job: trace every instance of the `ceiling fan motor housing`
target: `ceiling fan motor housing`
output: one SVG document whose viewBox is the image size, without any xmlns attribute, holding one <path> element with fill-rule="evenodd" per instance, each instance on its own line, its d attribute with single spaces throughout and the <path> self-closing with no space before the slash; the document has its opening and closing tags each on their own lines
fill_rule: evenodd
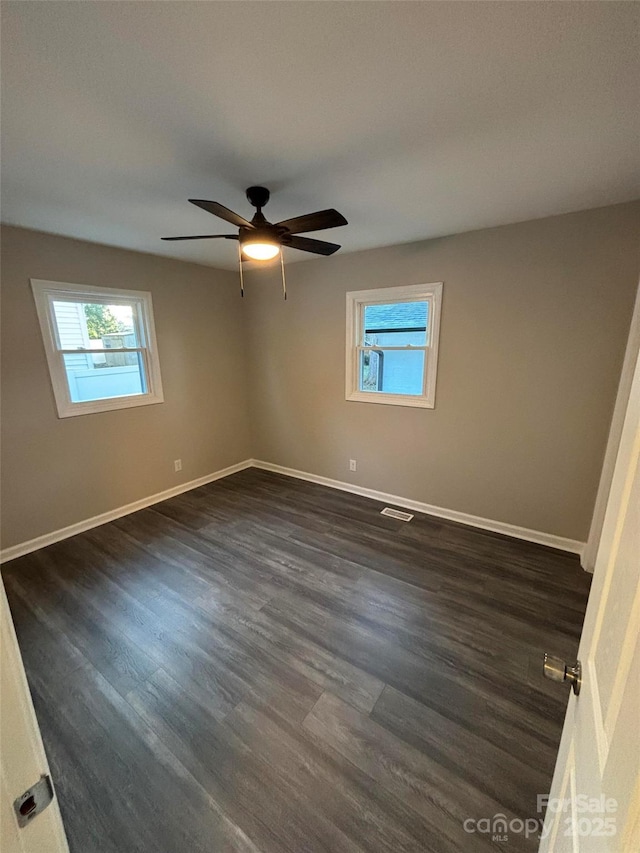
<svg viewBox="0 0 640 853">
<path fill-rule="evenodd" d="M 260 186 L 252 186 L 246 189 L 246 197 L 252 205 L 258 209 L 251 221 L 253 228 L 240 227 L 239 239 L 241 246 L 247 242 L 256 243 L 264 242 L 282 245 L 284 236 L 289 232 L 287 228 L 270 223 L 264 216 L 261 210 L 269 201 L 270 193 L 267 188 Z"/>
<path fill-rule="evenodd" d="M 273 225 L 265 221 L 264 224 L 259 223 L 253 228 L 239 228 L 239 240 L 241 245 L 247 242 L 264 242 L 281 244 L 286 234 L 286 230 L 275 225 Z"/>
<path fill-rule="evenodd" d="M 251 205 L 259 209 L 265 206 L 268 202 L 271 194 L 267 188 L 259 186 L 251 186 L 246 191 L 246 196 Z"/>
</svg>

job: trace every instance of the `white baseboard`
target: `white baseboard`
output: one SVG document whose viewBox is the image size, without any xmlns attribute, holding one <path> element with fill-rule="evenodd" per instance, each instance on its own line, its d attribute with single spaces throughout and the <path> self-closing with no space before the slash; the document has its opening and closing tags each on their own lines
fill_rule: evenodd
<svg viewBox="0 0 640 853">
<path fill-rule="evenodd" d="M 497 533 L 581 555 L 585 546 L 584 542 L 522 527 L 428 504 L 375 490 L 293 469 L 263 461 L 253 459 L 250 464 L 254 467 L 300 479 L 370 498 L 385 503 Z"/>
<path fill-rule="evenodd" d="M 0 563 L 4 563 L 98 526 L 134 512 L 227 476 L 252 466 L 253 460 L 249 459 L 194 480 L 187 482 L 150 496 L 98 515 L 0 551 Z"/>
<path fill-rule="evenodd" d="M 581 554 L 580 561 L 582 567 L 587 573 L 593 574 L 595 567 L 595 555 L 590 551 L 589 547 L 589 543 L 587 542 Z"/>
<path fill-rule="evenodd" d="M 254 467 L 367 497 L 377 501 L 520 539 L 581 555 L 586 543 L 436 506 L 344 482 L 255 459 L 248 459 L 200 478 L 179 485 L 153 495 L 8 548 L 0 552 L 0 563 L 4 563 L 85 531 L 245 469 Z"/>
</svg>

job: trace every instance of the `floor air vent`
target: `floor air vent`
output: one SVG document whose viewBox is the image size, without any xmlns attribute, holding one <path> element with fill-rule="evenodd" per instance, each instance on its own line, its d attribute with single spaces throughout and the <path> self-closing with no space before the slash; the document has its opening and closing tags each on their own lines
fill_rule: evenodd
<svg viewBox="0 0 640 853">
<path fill-rule="evenodd" d="M 413 514 L 412 514 L 388 507 L 385 507 L 381 512 L 382 515 L 388 516 L 401 521 L 408 522 L 414 518 Z"/>
</svg>

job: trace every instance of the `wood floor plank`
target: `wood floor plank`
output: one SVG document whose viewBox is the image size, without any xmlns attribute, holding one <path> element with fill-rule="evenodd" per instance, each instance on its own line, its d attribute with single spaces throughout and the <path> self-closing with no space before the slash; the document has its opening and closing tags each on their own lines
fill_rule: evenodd
<svg viewBox="0 0 640 853">
<path fill-rule="evenodd" d="M 103 834 L 114 837 L 112 850 L 122 853 L 144 850 L 161 850 L 165 853 L 208 853 L 212 849 L 250 853 L 259 853 L 259 849 L 207 793 L 133 709 L 92 666 L 76 670 L 63 686 L 47 684 L 41 679 L 36 680 L 36 708 L 46 708 L 42 715 L 46 721 L 54 716 L 57 729 L 55 747 L 61 746 L 76 760 L 64 764 L 72 764 L 79 777 L 66 788 L 81 784 L 84 795 L 80 802 L 65 800 L 62 818 L 71 825 L 72 841 L 82 850 L 104 850 Z M 106 775 L 111 783 L 105 798 L 103 781 Z"/>
<path fill-rule="evenodd" d="M 502 806 L 479 788 L 452 774 L 443 765 L 411 747 L 380 725 L 326 691 L 320 698 L 303 723 L 305 728 L 340 752 L 394 795 L 405 800 L 419 814 L 426 815 L 431 829 L 431 844 L 433 849 L 446 853 L 462 850 L 477 851 L 493 849 L 492 838 L 464 832 L 464 820 L 496 815 Z M 534 849 L 534 845 L 516 844 L 514 849 Z M 509 820 L 514 816 L 505 811 Z"/>
<path fill-rule="evenodd" d="M 113 526 L 136 544 L 160 560 L 165 560 L 172 566 L 181 567 L 200 573 L 203 577 L 259 599 L 268 598 L 275 592 L 270 584 L 270 575 L 262 566 L 262 571 L 256 571 L 260 564 L 240 564 L 234 554 L 224 547 L 172 522 L 152 509 L 112 522 Z M 261 606 L 262 600 L 256 605 Z"/>
<path fill-rule="evenodd" d="M 99 570 L 92 572 L 90 581 L 84 575 L 74 583 L 69 578 L 69 565 L 50 567 L 48 580 L 62 589 L 81 606 L 99 614 L 104 630 L 116 636 L 121 635 L 140 649 L 153 661 L 173 675 L 188 690 L 195 691 L 204 696 L 213 715 L 221 720 L 247 694 L 257 695 L 284 704 L 292 717 L 302 719 L 322 691 L 295 669 L 289 671 L 278 658 L 268 655 L 262 647 L 247 651 L 246 643 L 220 631 L 222 605 L 231 603 L 225 594 L 221 602 L 216 589 L 207 609 L 197 601 L 185 601 L 168 587 L 163 594 L 147 595 L 148 584 L 145 578 L 140 589 L 128 579 L 124 588 L 119 586 L 122 576 L 119 572 L 109 577 L 111 563 L 101 560 Z M 91 587 L 97 578 L 99 586 L 98 596 Z"/>
<path fill-rule="evenodd" d="M 464 727 L 391 687 L 386 686 L 371 714 L 371 718 L 404 741 L 443 765 L 458 777 L 487 792 L 495 801 L 516 814 L 536 815 L 537 795 L 545 791 L 548 784 L 548 775 L 553 767 L 528 767 L 509 753 Z"/>
<path fill-rule="evenodd" d="M 192 599 L 209 592 L 214 577 L 203 568 L 201 560 L 189 560 L 182 548 L 180 555 L 173 556 L 163 540 L 162 548 L 146 549 L 136 537 L 128 532 L 126 520 L 117 520 L 121 523 L 119 527 L 108 525 L 86 532 L 83 536 L 84 540 L 93 545 L 97 552 L 96 559 L 100 554 L 112 560 L 106 564 L 115 569 L 119 569 L 124 578 L 132 575 L 137 579 L 143 577 L 148 584 L 151 592 L 161 585 L 160 592 L 167 588 L 171 589 L 185 599 Z M 140 519 L 138 530 L 144 529 L 144 519 Z"/>
<path fill-rule="evenodd" d="M 344 832 L 367 850 L 378 850 L 387 853 L 424 853 L 432 848 L 433 835 L 421 817 L 401 800 L 380 787 L 354 764 L 325 743 L 318 745 L 312 735 L 302 727 L 293 727 L 271 709 L 258 706 L 250 701 L 243 701 L 225 721 L 233 731 L 271 766 L 275 767 L 292 780 L 307 802 L 312 803 Z M 263 736 L 256 740 L 255 731 L 260 731 Z"/>
<path fill-rule="evenodd" d="M 225 607 L 221 609 L 215 600 L 206 599 L 201 603 L 208 608 L 213 608 L 221 624 L 227 626 L 244 637 L 248 637 L 251 643 L 271 651 L 283 664 L 300 673 L 313 682 L 343 698 L 357 708 L 368 713 L 374 706 L 384 686 L 383 682 L 309 640 L 260 611 L 243 612 L 237 608 Z"/>
<path fill-rule="evenodd" d="M 265 606 L 265 612 L 388 684 L 469 727 L 473 728 L 489 714 L 502 720 L 503 730 L 497 733 L 493 727 L 486 727 L 485 735 L 499 746 L 505 742 L 527 763 L 538 764 L 540 750 L 545 748 L 554 754 L 558 743 L 558 725 L 552 717 L 555 708 L 537 707 L 530 688 L 516 690 L 507 695 L 485 683 L 465 672 L 457 673 L 426 659 L 416 651 L 411 651 L 389 640 L 362 623 L 345 619 L 340 615 L 323 609 L 310 602 L 284 597 Z"/>
<path fill-rule="evenodd" d="M 419 514 L 408 525 L 380 515 L 380 502 L 257 469 L 249 469 L 15 560 L 3 567 L 6 588 L 73 853 L 377 853 L 438 853 L 505 849 L 482 833 L 466 834 L 462 821 L 502 813 L 524 819 L 537 817 L 535 795 L 548 792 L 567 700 L 565 686 L 543 681 L 540 670 L 542 650 L 575 658 L 590 581 L 573 555 Z M 534 850 L 534 841 L 511 834 L 509 850 Z"/>
<path fill-rule="evenodd" d="M 75 599 L 53 582 L 53 573 L 47 572 L 47 567 L 55 565 L 55 557 L 46 549 L 33 556 L 31 563 L 38 571 L 29 578 L 23 575 L 12 575 L 9 588 L 19 587 L 24 601 L 34 597 L 33 589 L 37 586 L 37 602 L 40 606 L 39 617 L 53 631 L 67 637 L 72 644 L 83 653 L 100 672 L 124 695 L 157 668 L 157 664 L 139 647 L 117 632 L 108 630 L 95 607 L 80 606 Z"/>
<path fill-rule="evenodd" d="M 31 673 L 46 672 L 51 680 L 62 684 L 70 673 L 86 663 L 86 659 L 67 636 L 49 625 L 47 612 L 19 585 L 8 580 L 7 584 L 11 601 L 11 608 L 21 653 L 26 668 L 27 676 Z"/>
<path fill-rule="evenodd" d="M 214 721 L 205 708 L 200 705 L 163 671 L 159 670 L 140 688 L 130 694 L 129 702 L 168 745 L 171 750 L 236 822 L 247 826 L 247 833 L 265 850 L 317 853 L 357 853 L 361 848 L 313 807 L 303 807 L 300 793 L 288 777 L 266 763 L 225 724 Z"/>
</svg>

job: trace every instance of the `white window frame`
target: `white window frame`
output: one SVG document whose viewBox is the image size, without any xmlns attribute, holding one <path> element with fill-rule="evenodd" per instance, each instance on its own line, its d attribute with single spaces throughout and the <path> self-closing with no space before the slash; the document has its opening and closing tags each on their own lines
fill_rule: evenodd
<svg viewBox="0 0 640 853">
<path fill-rule="evenodd" d="M 346 345 L 346 400 L 363 402 L 434 409 L 435 403 L 438 351 L 443 282 L 425 284 L 400 286 L 347 292 L 346 296 L 347 314 Z M 395 349 L 391 347 L 366 347 L 362 345 L 363 336 L 364 309 L 366 305 L 424 301 L 429 303 L 428 318 L 427 345 L 423 347 L 407 346 L 406 349 L 419 349 L 425 351 L 425 365 L 422 395 L 393 394 L 380 391 L 363 391 L 359 389 L 359 356 L 362 351 L 381 349 Z"/>
<path fill-rule="evenodd" d="M 164 402 L 151 296 L 149 292 L 31 279 L 31 284 L 42 335 L 58 416 L 62 418 L 154 404 Z M 71 401 L 63 355 L 68 354 L 95 354 L 102 351 L 86 348 L 63 350 L 59 344 L 58 331 L 52 302 L 59 300 L 108 304 L 124 304 L 133 306 L 139 338 L 137 347 L 108 350 L 112 353 L 123 352 L 139 352 L 145 368 L 147 389 L 145 393 L 78 402 Z"/>
</svg>

